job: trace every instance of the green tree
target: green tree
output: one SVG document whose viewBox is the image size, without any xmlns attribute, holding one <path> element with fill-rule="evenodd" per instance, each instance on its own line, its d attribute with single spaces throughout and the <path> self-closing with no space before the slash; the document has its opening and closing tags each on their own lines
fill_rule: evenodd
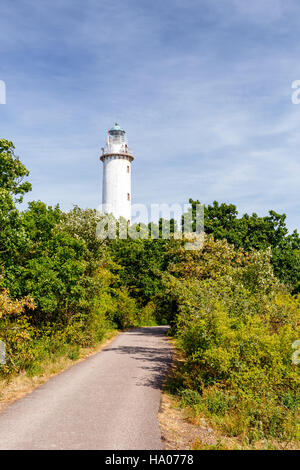
<svg viewBox="0 0 300 470">
<path fill-rule="evenodd" d="M 26 234 L 22 224 L 20 215 L 15 204 L 22 201 L 23 195 L 27 192 L 31 190 L 31 184 L 23 179 L 30 174 L 26 168 L 14 154 L 14 148 L 13 143 L 0 138 L 0 229 L 0 265 L 4 266 L 11 266 L 22 256 L 22 252 L 26 250 L 27 240 Z"/>
<path fill-rule="evenodd" d="M 14 151 L 15 148 L 12 142 L 8 141 L 4 139 L 0 139 L 0 185 L 1 189 L 9 192 L 9 194 L 13 196 L 15 202 L 22 202 L 23 196 L 26 193 L 31 190 L 31 184 L 27 181 L 23 181 L 29 175 L 29 171 L 26 168 L 21 162 L 18 157 L 15 156 Z"/>
<path fill-rule="evenodd" d="M 205 232 L 212 235 L 216 239 L 220 240 L 225 239 L 237 249 L 242 249 L 247 251 L 252 249 L 261 250 L 271 247 L 272 251 L 272 262 L 276 275 L 296 293 L 300 291 L 300 260 L 299 256 L 300 246 L 300 240 L 298 232 L 296 230 L 290 235 L 286 226 L 286 215 L 270 210 L 268 216 L 260 217 L 255 213 L 251 215 L 245 214 L 239 218 L 236 206 L 232 204 L 219 203 L 215 200 L 212 205 L 208 205 L 204 207 L 204 222 Z M 190 199 L 191 208 L 193 216 L 195 218 L 196 205 L 200 202 Z"/>
</svg>

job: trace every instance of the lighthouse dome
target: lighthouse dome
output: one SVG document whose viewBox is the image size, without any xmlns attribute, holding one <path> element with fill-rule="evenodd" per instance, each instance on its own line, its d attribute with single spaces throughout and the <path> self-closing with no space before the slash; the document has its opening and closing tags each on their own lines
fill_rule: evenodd
<svg viewBox="0 0 300 470">
<path fill-rule="evenodd" d="M 110 129 L 109 133 L 113 134 L 118 133 L 120 132 L 125 133 L 125 130 L 121 128 L 117 122 L 116 122 L 114 126 Z"/>
</svg>

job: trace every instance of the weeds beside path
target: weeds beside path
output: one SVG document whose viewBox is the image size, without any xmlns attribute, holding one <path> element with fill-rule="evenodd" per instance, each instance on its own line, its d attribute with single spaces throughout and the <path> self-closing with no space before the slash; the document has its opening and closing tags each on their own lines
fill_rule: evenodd
<svg viewBox="0 0 300 470">
<path fill-rule="evenodd" d="M 182 379 L 184 372 L 184 367 L 185 359 L 183 353 L 178 349 L 176 340 L 169 338 L 173 348 L 173 360 L 164 384 L 161 400 L 161 404 L 158 416 L 162 435 L 162 439 L 166 450 L 298 450 L 299 446 L 296 440 L 287 442 L 276 439 L 263 439 L 250 443 L 240 436 L 234 436 L 224 432 L 221 419 L 218 425 L 205 407 L 201 410 L 186 401 L 187 389 L 182 388 Z"/>
</svg>

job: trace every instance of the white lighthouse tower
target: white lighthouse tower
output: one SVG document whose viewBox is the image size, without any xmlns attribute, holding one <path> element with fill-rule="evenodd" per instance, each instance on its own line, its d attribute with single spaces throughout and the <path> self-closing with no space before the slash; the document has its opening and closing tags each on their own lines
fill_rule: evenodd
<svg viewBox="0 0 300 470">
<path fill-rule="evenodd" d="M 111 213 L 118 219 L 123 216 L 130 225 L 131 218 L 131 163 L 134 158 L 132 153 L 129 149 L 127 143 L 124 130 L 116 123 L 114 127 L 109 130 L 106 147 L 102 149 L 102 154 L 100 159 L 103 163 L 103 183 L 102 204 L 103 212 L 108 214 Z"/>
</svg>

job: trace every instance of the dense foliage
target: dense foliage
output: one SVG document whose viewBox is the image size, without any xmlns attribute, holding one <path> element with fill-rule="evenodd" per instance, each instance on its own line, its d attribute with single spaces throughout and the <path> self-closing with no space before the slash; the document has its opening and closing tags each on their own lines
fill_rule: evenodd
<svg viewBox="0 0 300 470">
<path fill-rule="evenodd" d="M 241 437 L 249 442 L 270 438 L 285 442 L 297 438 L 297 421 L 300 399 L 299 366 L 292 363 L 292 343 L 300 338 L 300 308 L 298 295 L 300 284 L 300 240 L 297 231 L 289 234 L 285 224 L 285 216 L 271 211 L 267 217 L 259 217 L 255 214 L 239 217 L 235 206 L 215 203 L 204 208 L 206 236 L 202 250 L 185 250 L 185 240 L 177 240 L 172 235 L 176 228 L 175 220 L 171 221 L 171 240 L 153 239 L 147 235 L 138 238 L 102 240 L 96 236 L 96 226 L 103 218 L 93 210 L 83 210 L 77 207 L 66 213 L 58 207 L 49 207 L 40 201 L 30 202 L 26 210 L 20 211 L 17 205 L 31 188 L 26 168 L 15 155 L 12 143 L 0 139 L 0 339 L 6 343 L 7 363 L 0 366 L 0 375 L 5 377 L 23 370 L 32 376 L 40 373 L 44 359 L 67 355 L 72 359 L 77 359 L 80 346 L 93 346 L 102 339 L 106 331 L 113 328 L 127 328 L 144 324 L 169 324 L 185 359 L 172 380 L 172 390 L 180 396 L 183 404 L 191 406 L 196 414 L 204 414 L 227 434 Z M 165 221 L 161 220 L 158 225 L 150 224 L 151 230 L 160 234 Z M 140 225 L 134 228 L 145 234 L 148 227 Z M 190 200 L 192 217 L 197 201 Z"/>
<path fill-rule="evenodd" d="M 279 279 L 289 286 L 294 293 L 300 292 L 300 238 L 297 229 L 290 235 L 285 222 L 286 218 L 286 214 L 279 214 L 274 211 L 269 211 L 269 215 L 264 217 L 259 217 L 254 213 L 250 216 L 246 214 L 239 218 L 236 206 L 232 204 L 220 204 L 214 200 L 213 205 L 204 206 L 204 219 L 205 233 L 213 235 L 215 239 L 225 239 L 237 249 L 241 248 L 247 251 L 253 248 L 257 250 L 264 250 L 270 247 L 272 251 L 272 256 L 271 260 L 275 273 Z M 195 205 L 200 201 L 189 200 L 195 212 Z"/>
<path fill-rule="evenodd" d="M 204 413 L 227 434 L 242 437 L 249 443 L 259 440 L 274 439 L 287 442 L 300 436 L 297 423 L 300 400 L 300 375 L 296 365 L 292 361 L 292 343 L 300 337 L 300 298 L 293 297 L 274 275 L 271 263 L 271 251 L 237 251 L 225 241 L 216 241 L 208 235 L 202 252 L 179 249 L 180 263 L 170 265 L 168 274 L 164 275 L 164 283 L 176 315 L 175 334 L 186 359 L 185 363 L 178 371 L 177 379 L 173 385 L 182 398 L 182 403 L 192 406 L 196 414 Z"/>
<path fill-rule="evenodd" d="M 30 202 L 26 211 L 20 212 L 16 205 L 24 193 L 30 190 L 30 185 L 25 179 L 29 172 L 14 154 L 12 143 L 0 140 L 0 223 L 1 227 L 0 240 L 0 266 L 2 270 L 0 281 L 2 288 L 0 308 L 0 339 L 5 341 L 7 352 L 7 364 L 0 367 L 1 374 L 8 375 L 23 369 L 36 371 L 41 361 L 52 354 L 67 353 L 76 358 L 80 346 L 90 346 L 100 341 L 106 331 L 112 328 L 123 328 L 140 324 L 140 319 L 135 302 L 124 285 L 120 285 L 119 276 L 120 267 L 113 263 L 105 242 L 98 239 L 96 235 L 96 227 L 99 217 L 94 210 L 82 210 L 76 207 L 68 213 L 63 213 L 59 207 L 48 207 L 40 201 Z"/>
</svg>

